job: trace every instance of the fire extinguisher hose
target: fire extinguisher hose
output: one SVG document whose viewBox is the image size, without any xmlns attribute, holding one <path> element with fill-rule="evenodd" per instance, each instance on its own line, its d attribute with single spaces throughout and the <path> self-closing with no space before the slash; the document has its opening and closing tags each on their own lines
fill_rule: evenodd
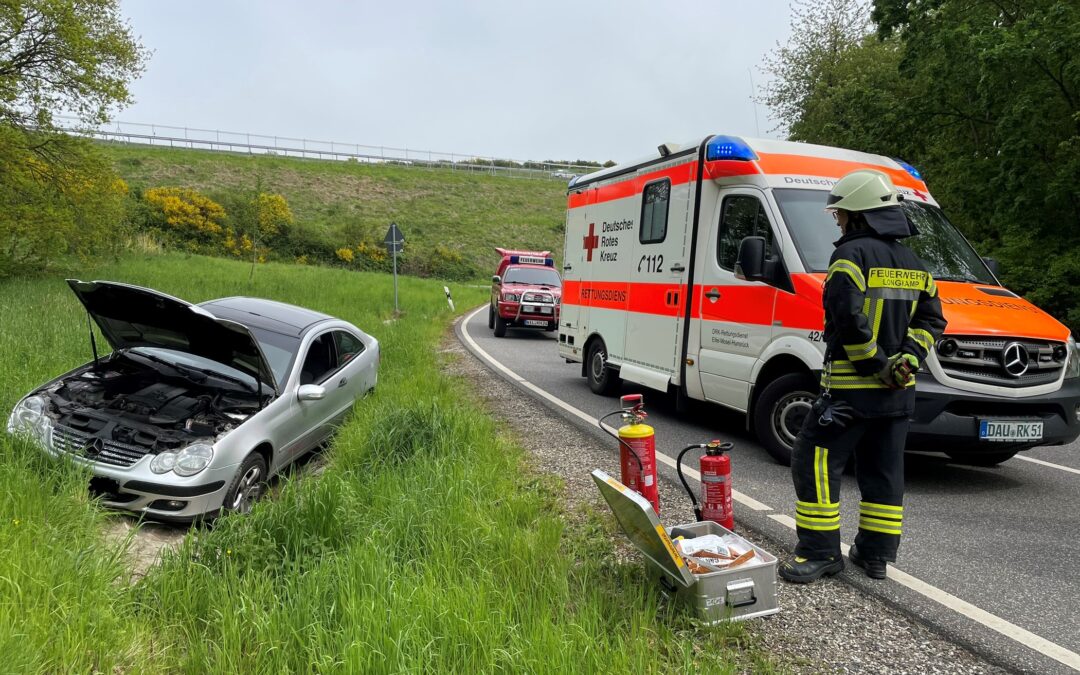
<svg viewBox="0 0 1080 675">
<path fill-rule="evenodd" d="M 643 476 L 644 472 L 643 463 L 632 446 L 615 433 L 610 432 L 604 425 L 604 420 L 615 415 L 622 414 L 622 409 L 605 415 L 599 418 L 598 425 L 603 432 L 616 439 L 621 445 L 625 447 L 634 458 L 637 463 L 638 470 Z"/>
<path fill-rule="evenodd" d="M 689 445 L 682 449 L 678 455 L 676 461 L 676 468 L 678 476 L 685 490 L 691 501 L 695 518 L 699 521 L 703 520 L 701 510 L 692 491 L 687 482 L 682 471 L 682 462 L 683 458 L 687 452 L 693 449 L 705 449 L 708 444 L 701 443 Z"/>
</svg>

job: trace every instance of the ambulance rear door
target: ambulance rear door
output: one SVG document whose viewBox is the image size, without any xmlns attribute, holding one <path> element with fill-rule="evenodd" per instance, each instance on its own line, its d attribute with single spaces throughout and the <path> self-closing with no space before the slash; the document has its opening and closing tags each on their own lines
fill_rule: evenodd
<svg viewBox="0 0 1080 675">
<path fill-rule="evenodd" d="M 700 345 L 698 370 L 705 399 L 743 411 L 748 409 L 751 375 L 755 364 L 772 337 L 774 307 L 778 289 L 765 283 L 740 280 L 735 277 L 734 270 L 741 241 L 747 236 L 765 236 L 767 244 L 767 256 L 772 257 L 783 249 L 769 201 L 761 190 L 747 187 L 721 190 L 706 249 L 699 252 L 701 276 L 695 285 L 696 307 L 700 308 Z"/>
</svg>

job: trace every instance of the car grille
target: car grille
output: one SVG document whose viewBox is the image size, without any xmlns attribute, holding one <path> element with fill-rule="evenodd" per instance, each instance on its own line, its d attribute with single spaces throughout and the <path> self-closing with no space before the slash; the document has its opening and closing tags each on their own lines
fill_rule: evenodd
<svg viewBox="0 0 1080 675">
<path fill-rule="evenodd" d="M 122 467 L 130 467 L 149 452 L 149 449 L 104 439 L 90 434 L 65 427 L 58 426 L 53 428 L 52 437 L 52 445 L 55 450 L 78 456 L 99 463 Z"/>
<path fill-rule="evenodd" d="M 1067 360 L 1054 360 L 1054 350 L 1063 348 L 1064 343 L 1024 338 L 997 338 L 957 336 L 947 336 L 938 342 L 936 350 L 938 360 L 946 374 L 956 379 L 1012 388 L 1021 388 L 1051 383 L 1058 380 Z M 949 356 L 943 355 L 942 348 L 949 339 L 956 343 L 955 353 Z M 1008 356 L 1013 372 L 1006 369 L 1006 350 L 1010 350 Z M 1015 374 L 1020 368 L 1016 363 L 1026 363 L 1026 368 L 1022 374 Z M 1026 362 L 1022 357 L 1026 351 L 1027 357 Z"/>
<path fill-rule="evenodd" d="M 522 302 L 544 304 L 554 304 L 554 295 L 547 293 L 528 292 L 524 294 L 523 293 Z"/>
</svg>

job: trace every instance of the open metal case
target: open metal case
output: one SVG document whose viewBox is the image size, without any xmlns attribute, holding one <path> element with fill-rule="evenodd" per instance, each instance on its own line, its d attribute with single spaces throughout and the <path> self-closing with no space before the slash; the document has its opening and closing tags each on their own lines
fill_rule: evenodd
<svg viewBox="0 0 1080 675">
<path fill-rule="evenodd" d="M 674 595 L 678 601 L 686 604 L 697 617 L 711 623 L 729 620 L 741 620 L 773 614 L 779 611 L 776 596 L 776 557 L 712 521 L 707 521 L 677 525 L 677 529 L 698 536 L 710 534 L 735 536 L 741 545 L 754 550 L 758 560 L 755 564 L 703 574 L 692 573 L 647 500 L 604 472 L 596 469 L 591 475 L 625 534 L 646 558 L 650 574 L 664 591 Z"/>
</svg>

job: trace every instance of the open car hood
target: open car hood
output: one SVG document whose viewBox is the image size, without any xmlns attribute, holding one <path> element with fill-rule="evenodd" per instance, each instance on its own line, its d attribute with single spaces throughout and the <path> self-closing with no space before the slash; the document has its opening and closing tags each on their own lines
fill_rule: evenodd
<svg viewBox="0 0 1080 675">
<path fill-rule="evenodd" d="M 277 391 L 276 380 L 258 343 L 248 328 L 237 322 L 217 318 L 206 309 L 150 289 L 108 281 L 85 282 L 69 278 L 67 283 L 93 318 L 114 350 L 142 347 L 154 347 L 190 353 L 228 366 L 251 376 Z"/>
</svg>

